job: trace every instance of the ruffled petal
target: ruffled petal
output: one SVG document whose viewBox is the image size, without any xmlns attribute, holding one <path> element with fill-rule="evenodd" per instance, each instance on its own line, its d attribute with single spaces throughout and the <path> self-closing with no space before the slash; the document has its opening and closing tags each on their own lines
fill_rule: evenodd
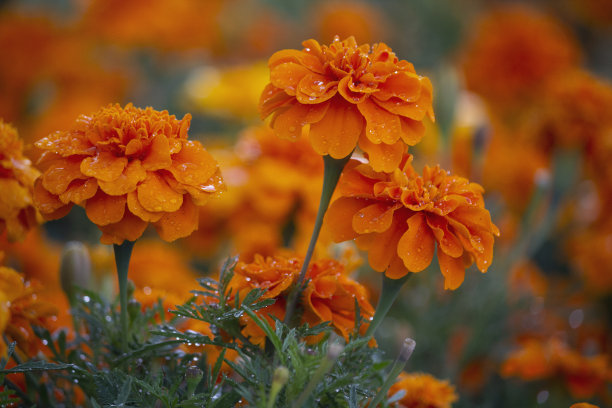
<svg viewBox="0 0 612 408">
<path fill-rule="evenodd" d="M 89 178 L 85 180 L 76 180 L 72 182 L 65 192 L 59 195 L 59 198 L 62 202 L 67 204 L 72 202 L 73 203 L 80 205 L 86 200 L 87 200 L 94 196 L 98 190 L 98 181 L 94 178 Z"/>
<path fill-rule="evenodd" d="M 296 95 L 296 99 L 303 104 L 317 104 L 328 100 L 334 96 L 337 92 L 338 81 L 330 81 L 324 76 L 317 74 L 309 73 L 302 78 L 299 82 Z"/>
<path fill-rule="evenodd" d="M 442 251 L 438 250 L 438 260 L 441 272 L 445 278 L 445 289 L 455 290 L 461 285 L 464 280 L 465 274 L 465 265 L 462 257 L 451 257 Z"/>
<path fill-rule="evenodd" d="M 372 143 L 367 137 L 363 136 L 359 138 L 359 145 L 362 150 L 367 153 L 370 164 L 374 170 L 374 171 L 390 173 L 398 167 L 406 150 L 406 146 L 403 141 L 398 141 L 393 144 L 387 144 L 383 143 L 377 144 Z"/>
<path fill-rule="evenodd" d="M 352 226 L 352 219 L 355 214 L 363 208 L 369 205 L 372 201 L 346 197 L 340 197 L 331 204 L 328 209 L 325 216 L 325 221 L 332 235 L 332 239 L 336 242 L 340 242 L 352 239 L 358 236 Z"/>
<path fill-rule="evenodd" d="M 367 123 L 365 136 L 374 144 L 378 144 L 383 143 L 388 144 L 392 144 L 398 141 L 402 134 L 402 125 L 399 116 L 393 114 L 375 104 L 371 99 L 367 99 L 357 105 L 358 109 L 364 117 Z"/>
<path fill-rule="evenodd" d="M 302 136 L 302 127 L 307 124 L 320 121 L 326 114 L 330 105 L 328 101 L 320 104 L 314 104 L 310 105 L 295 103 L 289 108 L 281 112 L 278 112 L 272 121 L 271 126 L 278 137 L 290 140 L 296 140 Z"/>
<path fill-rule="evenodd" d="M 375 232 L 385 232 L 391 225 L 395 210 L 399 208 L 401 204 L 394 205 L 383 202 L 377 202 L 366 207 L 357 212 L 352 218 L 352 227 L 358 234 L 365 234 Z"/>
<path fill-rule="evenodd" d="M 179 209 L 183 203 L 183 195 L 177 192 L 168 185 L 164 178 L 157 174 L 150 172 L 145 180 L 137 187 L 138 199 L 143 208 L 151 212 L 173 212 Z"/>
<path fill-rule="evenodd" d="M 78 179 L 85 179 L 88 177 L 80 171 L 81 162 L 81 158 L 63 158 L 53 162 L 48 168 L 44 173 L 42 177 L 42 183 L 46 190 L 53 194 L 59 195 L 65 191 L 73 180 Z"/>
<path fill-rule="evenodd" d="M 409 273 L 411 273 L 406 267 L 403 262 L 402 259 L 395 255 L 392 259 L 384 274 L 391 279 L 399 279 L 405 276 Z"/>
<path fill-rule="evenodd" d="M 80 132 L 64 132 L 58 131 L 47 136 L 34 143 L 37 147 L 44 150 L 53 151 L 65 157 L 73 155 L 93 155 L 95 152 L 95 148 Z"/>
<path fill-rule="evenodd" d="M 120 176 L 115 180 L 111 182 L 100 180 L 98 183 L 100 187 L 106 194 L 118 196 L 119 195 L 123 195 L 135 190 L 138 184 L 145 179 L 147 174 L 145 169 L 142 166 L 140 160 L 134 160 L 129 163 Z"/>
<path fill-rule="evenodd" d="M 334 158 L 339 159 L 348 156 L 356 146 L 359 136 L 364 132 L 364 120 L 362 116 L 354 105 L 344 102 L 341 99 L 335 98 L 330 101 L 330 105 L 324 117 L 319 121 L 311 125 L 310 132 L 310 140 L 313 147 L 316 152 L 321 155 L 329 155 Z"/>
<path fill-rule="evenodd" d="M 398 242 L 403 232 L 402 223 L 402 216 L 396 216 L 394 221 L 388 229 L 381 233 L 373 233 L 360 236 L 356 242 L 359 248 L 363 249 L 368 251 L 368 262 L 373 269 L 380 272 L 387 270 L 390 264 L 397 255 L 397 250 Z"/>
<path fill-rule="evenodd" d="M 376 93 L 376 98 L 380 100 L 387 100 L 392 97 L 396 97 L 406 102 L 415 102 L 420 98 L 421 92 L 421 77 L 413 73 L 404 71 L 400 71 L 387 77 L 385 81 L 378 86 L 380 92 Z"/>
<path fill-rule="evenodd" d="M 176 211 L 167 213 L 162 216 L 160 220 L 153 224 L 161 238 L 169 242 L 188 236 L 198 228 L 198 218 L 199 216 L 198 207 L 194 205 L 190 197 L 186 196 L 180 209 Z"/>
<path fill-rule="evenodd" d="M 126 211 L 123 218 L 119 222 L 99 227 L 103 234 L 99 241 L 103 244 L 115 244 L 119 245 L 123 243 L 124 240 L 135 241 L 143 234 L 148 224 L 128 211 Z"/>
<path fill-rule="evenodd" d="M 463 254 L 463 247 L 459 238 L 449 231 L 448 223 L 444 218 L 433 215 L 427 216 L 427 223 L 432 230 L 438 245 L 439 250 L 438 253 L 443 252 L 452 257 L 457 258 Z"/>
<path fill-rule="evenodd" d="M 214 159 L 198 141 L 187 141 L 179 152 L 172 157 L 172 164 L 167 168 L 179 183 L 195 186 L 207 185 L 210 184 L 210 178 L 218 171 L 218 167 L 217 163 Z"/>
<path fill-rule="evenodd" d="M 172 163 L 170 152 L 170 145 L 167 137 L 162 134 L 157 134 L 152 139 L 149 146 L 149 151 L 147 156 L 142 162 L 142 167 L 147 170 L 151 171 L 168 168 Z"/>
<path fill-rule="evenodd" d="M 400 117 L 401 125 L 401 137 L 404 142 L 410 146 L 413 146 L 420 142 L 425 132 L 425 126 L 423 122 L 410 119 L 404 117 Z"/>
<path fill-rule="evenodd" d="M 93 157 L 87 157 L 81 162 L 80 169 L 82 173 L 88 176 L 97 178 L 97 179 L 110 182 L 116 180 L 123 172 L 127 164 L 127 157 L 117 157 L 112 153 L 104 151 L 99 151 L 97 155 Z"/>
<path fill-rule="evenodd" d="M 338 91 L 343 98 L 348 102 L 352 104 L 360 104 L 367 100 L 367 94 L 353 91 L 354 86 L 353 85 L 351 76 L 345 76 L 338 82 Z"/>
<path fill-rule="evenodd" d="M 281 108 L 285 108 L 285 105 L 289 105 L 293 101 L 293 97 L 282 90 L 283 89 L 278 88 L 271 84 L 268 84 L 264 89 L 261 95 L 259 102 L 259 109 L 261 114 L 261 118 L 264 119 L 274 112 Z"/>
<path fill-rule="evenodd" d="M 356 197 L 373 197 L 373 187 L 376 181 L 364 175 L 354 167 L 360 162 L 352 160 L 345 168 L 341 176 L 341 180 L 337 187 L 337 191 L 341 196 Z"/>
<path fill-rule="evenodd" d="M 274 66 L 270 70 L 270 82 L 276 87 L 283 89 L 288 95 L 295 95 L 299 82 L 307 75 L 312 72 L 307 68 L 301 65 L 291 62 L 286 62 Z"/>
<path fill-rule="evenodd" d="M 373 98 L 373 101 L 382 108 L 394 114 L 418 121 L 423 120 L 428 111 L 428 107 L 427 104 L 418 102 L 406 102 L 398 98 L 393 97 L 388 100 L 380 100 Z"/>
<path fill-rule="evenodd" d="M 96 195 L 86 201 L 85 207 L 88 218 L 96 225 L 101 226 L 119 222 L 123 217 L 125 212 L 126 200 L 126 196 L 110 196 L 99 190 Z"/>
<path fill-rule="evenodd" d="M 127 194 L 127 202 L 128 210 L 132 213 L 137 216 L 144 221 L 149 222 L 155 222 L 159 220 L 162 216 L 164 212 L 152 212 L 148 211 L 142 206 L 138 200 L 138 195 L 136 191 L 132 191 Z"/>
<path fill-rule="evenodd" d="M 41 177 L 35 181 L 33 192 L 33 201 L 45 219 L 50 220 L 59 218 L 69 212 L 73 204 L 67 205 L 60 200 L 57 195 L 50 194 L 43 186 Z"/>
<path fill-rule="evenodd" d="M 412 272 L 419 272 L 426 268 L 432 261 L 435 249 L 435 243 L 433 234 L 427 224 L 425 219 L 425 215 L 421 213 L 417 213 L 407 219 L 408 230 L 404 233 L 399 241 L 397 248 L 397 254 L 403 261 L 406 268 Z"/>
</svg>

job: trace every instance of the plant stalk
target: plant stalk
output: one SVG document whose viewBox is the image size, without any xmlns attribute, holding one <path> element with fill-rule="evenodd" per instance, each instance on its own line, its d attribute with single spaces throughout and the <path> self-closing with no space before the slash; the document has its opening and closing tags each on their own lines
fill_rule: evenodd
<svg viewBox="0 0 612 408">
<path fill-rule="evenodd" d="M 127 350 L 129 334 L 127 303 L 127 283 L 129 263 L 133 247 L 135 242 L 125 240 L 121 245 L 114 244 L 114 251 L 118 277 L 120 297 L 120 319 L 122 331 L 121 341 L 122 345 L 122 351 L 126 352 Z"/>
<path fill-rule="evenodd" d="M 398 376 L 402 371 L 413 352 L 416 344 L 414 340 L 410 338 L 406 338 L 399 354 L 381 388 L 374 398 L 369 406 L 373 408 L 377 407 L 387 395 L 388 391 L 395 381 Z"/>
<path fill-rule="evenodd" d="M 374 316 L 366 332 L 365 337 L 368 338 L 373 336 L 377 328 L 387 314 L 393 304 L 405 282 L 413 275 L 413 273 L 409 273 L 405 276 L 399 279 L 394 279 L 388 278 L 383 272 L 382 279 L 382 289 Z"/>
</svg>

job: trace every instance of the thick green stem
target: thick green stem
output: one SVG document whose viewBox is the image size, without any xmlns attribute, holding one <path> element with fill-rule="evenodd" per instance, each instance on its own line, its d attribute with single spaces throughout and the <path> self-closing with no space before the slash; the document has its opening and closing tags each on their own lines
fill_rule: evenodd
<svg viewBox="0 0 612 408">
<path fill-rule="evenodd" d="M 390 371 L 381 388 L 370 404 L 371 408 L 376 408 L 383 400 L 387 395 L 388 391 L 395 381 L 398 376 L 402 371 L 413 352 L 415 347 L 415 343 L 413 339 L 407 338 L 404 342 L 399 355 L 395 361 Z"/>
<path fill-rule="evenodd" d="M 290 322 L 298 299 L 301 293 L 310 261 L 312 257 L 323 222 L 324 216 L 330 203 L 330 201 L 344 167 L 351 157 L 352 153 L 341 159 L 335 159 L 328 155 L 323 156 L 324 166 L 324 175 L 323 186 L 318 210 L 312 235 L 300 273 L 297 283 L 289 296 L 286 309 L 285 320 L 285 324 Z"/>
<path fill-rule="evenodd" d="M 368 328 L 365 337 L 372 337 L 380 324 L 390 309 L 404 284 L 413 273 L 408 273 L 407 275 L 399 279 L 393 279 L 389 278 L 384 274 L 382 274 L 382 289 L 373 319 Z"/>
<path fill-rule="evenodd" d="M 117 269 L 120 295 L 120 317 L 122 332 L 121 340 L 122 344 L 122 351 L 127 352 L 127 347 L 129 335 L 127 303 L 127 281 L 129 264 L 132 251 L 134 245 L 134 241 L 129 241 L 125 240 L 121 245 L 114 245 L 115 260 Z"/>
</svg>

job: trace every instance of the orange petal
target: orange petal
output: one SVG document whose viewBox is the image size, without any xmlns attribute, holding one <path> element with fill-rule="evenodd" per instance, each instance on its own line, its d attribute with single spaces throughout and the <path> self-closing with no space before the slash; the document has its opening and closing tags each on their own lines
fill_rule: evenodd
<svg viewBox="0 0 612 408">
<path fill-rule="evenodd" d="M 406 102 L 398 98 L 394 97 L 386 101 L 373 98 L 374 102 L 384 109 L 391 113 L 415 120 L 422 121 L 428 111 L 428 107 L 418 102 Z"/>
<path fill-rule="evenodd" d="M 88 177 L 82 173 L 80 169 L 82 159 L 70 157 L 68 158 L 64 158 L 54 161 L 43 174 L 42 179 L 43 185 L 50 193 L 58 195 L 64 192 L 72 181 L 76 179 L 85 179 Z"/>
<path fill-rule="evenodd" d="M 103 234 L 99 241 L 103 244 L 115 244 L 119 245 L 123 243 L 124 240 L 133 241 L 137 240 L 142 235 L 148 224 L 128 211 L 126 211 L 123 218 L 119 222 L 99 227 Z"/>
<path fill-rule="evenodd" d="M 299 81 L 312 72 L 307 68 L 301 65 L 291 62 L 286 62 L 274 66 L 270 70 L 270 81 L 275 87 L 283 89 L 288 95 L 295 95 Z"/>
<path fill-rule="evenodd" d="M 173 163 L 170 154 L 170 145 L 167 137 L 163 134 L 158 134 L 153 137 L 149 146 L 149 151 L 147 157 L 142 161 L 142 165 L 146 170 L 151 171 L 168 168 Z"/>
<path fill-rule="evenodd" d="M 199 217 L 198 207 L 194 204 L 189 196 L 185 196 L 183 204 L 179 210 L 164 214 L 160 220 L 153 224 L 158 232 L 159 236 L 164 240 L 169 242 L 188 236 L 198 228 L 198 215 Z"/>
<path fill-rule="evenodd" d="M 433 258 L 435 247 L 435 243 L 433 234 L 425 221 L 425 215 L 421 213 L 417 213 L 407 219 L 408 230 L 404 233 L 399 241 L 397 248 L 397 253 L 403 261 L 406 268 L 412 272 L 419 272 L 426 268 L 431 262 Z"/>
<path fill-rule="evenodd" d="M 416 102 L 419 98 L 421 94 L 421 77 L 413 73 L 402 71 L 389 76 L 386 78 L 385 82 L 381 83 L 378 87 L 380 91 L 376 94 L 376 98 L 380 100 L 387 100 L 392 97 L 396 97 L 406 102 Z"/>
<path fill-rule="evenodd" d="M 463 246 L 459 238 L 448 229 L 448 223 L 444 218 L 433 215 L 427 216 L 427 223 L 432 230 L 438 244 L 439 252 L 442 251 L 453 258 L 457 258 L 463 254 Z"/>
<path fill-rule="evenodd" d="M 141 140 L 139 139 L 131 139 L 127 144 L 125 150 L 125 154 L 126 156 L 139 154 L 143 149 L 143 144 Z"/>
<path fill-rule="evenodd" d="M 83 201 L 87 200 L 95 195 L 98 189 L 98 181 L 94 178 L 89 178 L 85 180 L 76 180 L 72 182 L 65 192 L 59 195 L 59 198 L 62 202 L 67 204 L 71 202 L 76 204 L 81 205 Z"/>
<path fill-rule="evenodd" d="M 81 172 L 86 175 L 92 177 L 105 181 L 114 181 L 122 174 L 124 169 L 127 164 L 127 157 L 117 157 L 112 153 L 100 150 L 96 156 L 83 159 L 80 166 Z"/>
<path fill-rule="evenodd" d="M 342 174 L 339 182 L 337 188 L 338 193 L 343 196 L 356 197 L 373 197 L 373 187 L 376 181 L 362 174 L 353 164 L 359 163 L 356 161 L 351 161 L 345 168 Z"/>
<path fill-rule="evenodd" d="M 331 204 L 328 209 L 325 216 L 325 222 L 328 226 L 328 228 L 332 235 L 332 239 L 336 242 L 340 242 L 352 239 L 358 236 L 357 232 L 355 232 L 352 226 L 352 219 L 355 213 L 371 203 L 370 201 L 348 197 L 340 197 Z"/>
<path fill-rule="evenodd" d="M 64 132 L 58 131 L 47 136 L 34 143 L 38 148 L 56 152 L 65 157 L 73 155 L 91 155 L 95 153 L 95 148 L 81 133 L 75 132 Z"/>
<path fill-rule="evenodd" d="M 420 121 L 409 119 L 404 117 L 400 117 L 401 125 L 401 137 L 404 142 L 410 146 L 413 146 L 420 142 L 425 132 L 425 128 L 424 124 Z"/>
<path fill-rule="evenodd" d="M 297 101 L 303 104 L 314 104 L 321 103 L 330 99 L 337 93 L 337 81 L 330 81 L 324 76 L 312 73 L 307 74 L 299 81 L 296 97 Z"/>
<path fill-rule="evenodd" d="M 261 113 L 261 118 L 264 119 L 281 108 L 286 109 L 285 105 L 289 105 L 294 100 L 293 96 L 289 95 L 281 89 L 269 83 L 264 89 L 259 100 L 259 109 Z"/>
<path fill-rule="evenodd" d="M 402 259 L 397 256 L 394 256 L 391 261 L 385 273 L 386 276 L 391 279 L 399 279 L 405 276 L 409 273 L 411 273 L 406 267 L 403 262 Z"/>
<path fill-rule="evenodd" d="M 375 232 L 381 232 L 386 231 L 390 227 L 393 220 L 393 215 L 396 209 L 402 205 L 400 204 L 395 205 L 382 202 L 375 203 L 363 208 L 352 217 L 352 227 L 358 234 L 365 234 Z"/>
<path fill-rule="evenodd" d="M 394 218 L 390 228 L 381 233 L 375 233 L 369 234 L 371 238 L 368 244 L 368 261 L 371 267 L 377 271 L 382 272 L 388 269 L 391 262 L 397 257 L 398 243 L 404 231 L 403 223 L 401 220 L 404 216 L 399 215 Z M 358 246 L 363 249 L 363 241 L 358 242 Z"/>
<path fill-rule="evenodd" d="M 41 178 L 38 178 L 34 184 L 33 195 L 33 200 L 36 206 L 44 217 L 45 219 L 56 219 L 68 213 L 73 204 L 67 205 L 60 200 L 58 196 L 50 193 L 43 187 Z M 64 213 L 62 215 L 56 218 L 54 216 Z"/>
<path fill-rule="evenodd" d="M 123 217 L 125 212 L 126 200 L 126 196 L 110 196 L 99 190 L 92 198 L 91 198 L 86 201 L 85 207 L 88 218 L 95 224 L 99 226 L 104 226 L 110 224 L 119 222 Z"/>
<path fill-rule="evenodd" d="M 348 156 L 356 146 L 359 136 L 364 132 L 364 119 L 355 106 L 346 102 L 339 98 L 335 97 L 329 101 L 330 105 L 324 117 L 319 121 L 311 125 L 310 132 L 310 142 L 316 152 L 321 155 L 329 155 L 334 158 L 339 159 Z"/>
<path fill-rule="evenodd" d="M 348 102 L 352 104 L 361 104 L 366 100 L 368 95 L 366 93 L 356 92 L 353 91 L 354 87 L 351 76 L 347 75 L 340 80 L 338 84 L 338 91 L 343 98 Z"/>
<path fill-rule="evenodd" d="M 184 184 L 182 186 L 189 194 L 194 202 L 198 206 L 202 206 L 206 204 L 208 200 L 219 195 L 222 192 L 226 190 L 226 188 L 221 177 L 221 173 L 218 168 L 214 175 L 209 180 L 207 184 L 195 186 Z M 168 177 L 165 178 L 168 182 Z"/>
<path fill-rule="evenodd" d="M 293 104 L 290 108 L 278 113 L 275 117 L 271 125 L 275 133 L 278 137 L 290 140 L 295 140 L 301 137 L 302 133 L 302 127 L 307 124 L 316 122 L 321 120 L 327 112 L 329 106 L 329 102 L 325 102 L 320 104 L 309 105 L 297 103 Z"/>
<path fill-rule="evenodd" d="M 381 108 L 369 99 L 367 99 L 357 105 L 359 110 L 366 120 L 367 123 L 365 136 L 374 144 L 384 143 L 387 144 L 392 144 L 396 142 L 400 139 L 402 132 L 402 127 L 400 117 L 389 112 Z"/>
<path fill-rule="evenodd" d="M 128 163 L 122 174 L 115 180 L 111 182 L 100 180 L 98 183 L 102 190 L 109 195 L 124 195 L 135 190 L 139 182 L 140 182 L 146 178 L 146 170 L 141 165 L 141 161 L 136 159 Z"/>
<path fill-rule="evenodd" d="M 147 172 L 147 178 L 137 187 L 138 200 L 142 206 L 148 211 L 153 212 L 173 212 L 178 210 L 183 203 L 183 195 L 172 189 L 163 178 L 156 173 L 152 172 Z"/>
<path fill-rule="evenodd" d="M 393 144 L 383 144 L 385 143 L 376 144 L 372 143 L 367 137 L 363 136 L 359 139 L 359 145 L 362 150 L 367 153 L 370 164 L 374 170 L 378 172 L 385 172 L 389 173 L 394 171 L 399 165 L 406 150 L 406 145 L 401 140 Z"/>
<path fill-rule="evenodd" d="M 133 191 L 127 194 L 127 200 L 128 210 L 132 213 L 137 216 L 144 221 L 149 222 L 156 222 L 162 217 L 163 213 L 161 212 L 152 212 L 148 211 L 142 206 L 138 200 L 138 196 L 136 191 Z"/>
<path fill-rule="evenodd" d="M 186 141 L 180 151 L 176 154 L 172 156 L 172 164 L 168 169 L 179 183 L 185 184 L 197 187 L 210 184 L 210 179 L 218 170 L 217 162 L 213 158 L 198 141 Z"/>
<path fill-rule="evenodd" d="M 465 272 L 465 266 L 462 257 L 451 257 L 442 251 L 438 251 L 438 260 L 441 272 L 445 278 L 445 289 L 449 289 L 454 290 L 458 288 L 464 280 Z"/>
</svg>

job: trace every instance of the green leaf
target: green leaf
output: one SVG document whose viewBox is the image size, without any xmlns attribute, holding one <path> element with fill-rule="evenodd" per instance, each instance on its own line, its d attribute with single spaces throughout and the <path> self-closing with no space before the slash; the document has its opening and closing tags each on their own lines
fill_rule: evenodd
<svg viewBox="0 0 612 408">
<path fill-rule="evenodd" d="M 261 320 L 254 311 L 247 307 L 248 306 L 243 305 L 242 308 L 265 333 L 277 351 L 283 365 L 286 364 L 284 356 L 282 352 L 282 343 L 278 337 L 275 332 L 265 319 Z"/>
<path fill-rule="evenodd" d="M 65 370 L 69 369 L 77 371 L 84 371 L 78 366 L 73 364 L 59 363 L 60 364 L 45 362 L 47 361 L 29 361 L 9 369 L 4 369 L 0 370 L 0 373 L 4 374 L 17 373 L 24 373 L 38 371 Z"/>
</svg>

